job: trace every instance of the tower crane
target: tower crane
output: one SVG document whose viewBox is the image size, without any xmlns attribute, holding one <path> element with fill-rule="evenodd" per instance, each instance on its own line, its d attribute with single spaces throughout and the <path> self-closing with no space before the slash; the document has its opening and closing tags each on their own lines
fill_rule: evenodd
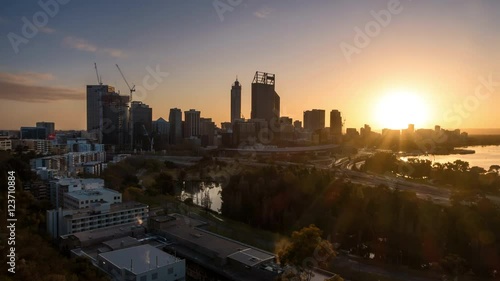
<svg viewBox="0 0 500 281">
<path fill-rule="evenodd" d="M 99 85 L 102 85 L 102 77 L 100 77 L 98 71 L 96 63 L 94 63 L 94 65 L 96 73 L 97 78 Z"/>
<path fill-rule="evenodd" d="M 137 91 L 135 89 L 135 85 L 133 84 L 131 88 L 125 77 L 123 73 L 117 63 L 116 66 L 118 69 L 122 77 L 126 84 L 129 89 L 130 93 L 130 100 L 132 103 L 133 99 L 133 92 Z"/>
<path fill-rule="evenodd" d="M 130 104 L 131 102 L 130 109 L 129 121 L 130 139 L 131 149 L 133 152 L 134 148 L 134 123 L 132 111 L 133 92 L 135 92 L 135 85 L 133 84 L 131 88 L 123 73 L 118 65 L 119 64 L 115 64 L 121 75 L 126 84 L 129 89 L 130 93 Z"/>
</svg>

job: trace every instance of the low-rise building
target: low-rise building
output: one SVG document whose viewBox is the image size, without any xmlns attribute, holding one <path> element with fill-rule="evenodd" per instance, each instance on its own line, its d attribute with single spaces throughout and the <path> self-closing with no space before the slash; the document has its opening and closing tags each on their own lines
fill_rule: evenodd
<svg viewBox="0 0 500 281">
<path fill-rule="evenodd" d="M 104 163 L 106 160 L 106 153 L 99 151 L 91 151 L 89 152 L 72 152 L 61 155 L 56 155 L 43 157 L 30 160 L 30 165 L 33 170 L 44 167 L 48 169 L 52 169 L 57 170 L 69 177 L 76 176 L 81 166 L 86 163 L 90 163 L 95 166 L 96 162 Z M 100 173 L 99 169 L 95 170 Z"/>
<path fill-rule="evenodd" d="M 91 207 L 94 204 L 102 202 L 106 202 L 112 204 L 123 202 L 122 201 L 121 193 L 117 191 L 105 188 L 95 189 L 79 190 L 68 192 L 64 194 L 64 202 L 63 206 L 68 209 L 83 209 Z"/>
<path fill-rule="evenodd" d="M 151 218 L 147 228 L 158 235 L 164 236 L 167 240 L 173 242 L 166 246 L 166 249 L 180 257 L 185 258 L 190 264 L 196 264 L 196 270 L 188 268 L 188 276 L 196 280 L 204 280 L 202 276 L 212 273 L 216 275 L 221 276 L 226 280 L 274 280 L 283 271 L 275 264 L 275 255 L 265 251 L 216 234 L 208 231 L 201 228 L 207 223 L 177 214 Z"/>
<path fill-rule="evenodd" d="M 155 281 L 153 280 L 170 281 L 185 280 L 186 270 L 185 260 L 182 260 L 174 256 L 164 252 L 150 245 L 147 244 L 99 254 L 97 258 L 99 267 L 110 275 L 114 281 Z"/>
<path fill-rule="evenodd" d="M 92 178 L 83 179 L 79 178 L 62 178 L 50 182 L 50 198 L 52 205 L 58 208 L 60 207 L 65 208 L 64 203 L 64 194 L 70 192 L 81 190 L 89 190 L 104 189 L 104 179 Z"/>
<path fill-rule="evenodd" d="M 113 204 L 107 203 L 94 203 L 90 207 L 83 209 L 60 209 L 48 210 L 46 215 L 47 231 L 53 239 L 60 236 L 85 231 L 135 222 L 140 225 L 148 218 L 149 206 L 141 203 L 135 202 L 117 203 Z"/>
<path fill-rule="evenodd" d="M 6 138 L 0 138 L 0 151 L 7 151 L 12 150 L 12 141 L 10 139 Z"/>
</svg>

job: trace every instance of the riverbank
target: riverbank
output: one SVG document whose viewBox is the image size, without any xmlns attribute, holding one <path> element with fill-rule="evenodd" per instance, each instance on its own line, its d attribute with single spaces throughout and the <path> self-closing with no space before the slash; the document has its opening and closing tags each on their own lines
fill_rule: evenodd
<svg viewBox="0 0 500 281">
<path fill-rule="evenodd" d="M 453 162 L 457 160 L 465 161 L 469 163 L 470 167 L 477 166 L 489 170 L 492 165 L 500 165 L 500 146 L 496 145 L 490 146 L 471 146 L 458 148 L 459 150 L 464 151 L 468 151 L 472 150 L 476 153 L 447 154 L 413 154 L 409 153 L 405 154 L 398 154 L 397 156 L 402 160 L 406 161 L 410 158 L 415 158 L 423 160 L 429 160 L 435 163 L 442 163 Z"/>
</svg>

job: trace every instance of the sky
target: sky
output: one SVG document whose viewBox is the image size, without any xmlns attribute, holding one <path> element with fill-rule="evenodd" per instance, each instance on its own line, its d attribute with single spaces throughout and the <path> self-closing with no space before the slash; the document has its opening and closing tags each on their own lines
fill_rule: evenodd
<svg viewBox="0 0 500 281">
<path fill-rule="evenodd" d="M 341 110 L 346 127 L 358 128 L 368 123 L 374 128 L 394 127 L 411 121 L 418 128 L 440 125 L 444 128 L 499 128 L 498 113 L 500 102 L 500 0 L 428 0 L 422 1 L 400 0 L 294 0 L 238 0 L 100 1 L 52 0 L 26 1 L 6 0 L 0 10 L 0 129 L 18 129 L 22 126 L 34 126 L 37 121 L 54 121 L 57 129 L 86 129 L 85 89 L 88 84 L 97 84 L 94 62 L 104 83 L 113 86 L 123 94 L 128 94 L 128 89 L 115 65 L 119 65 L 129 82 L 138 88 L 133 100 L 140 100 L 153 108 L 153 120 L 162 117 L 168 121 L 169 108 L 196 109 L 201 111 L 201 116 L 211 118 L 218 124 L 230 119 L 230 88 L 237 76 L 242 85 L 242 115 L 250 118 L 251 83 L 256 70 L 276 74 L 276 90 L 281 98 L 281 115 L 303 120 L 303 111 L 312 109 Z"/>
</svg>

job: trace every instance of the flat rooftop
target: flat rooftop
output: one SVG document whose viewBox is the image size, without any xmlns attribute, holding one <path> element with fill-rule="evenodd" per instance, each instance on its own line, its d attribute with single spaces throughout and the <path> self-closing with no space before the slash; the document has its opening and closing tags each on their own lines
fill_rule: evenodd
<svg viewBox="0 0 500 281">
<path fill-rule="evenodd" d="M 104 186 L 104 180 L 99 178 L 87 178 L 83 179 L 79 178 L 62 178 L 56 181 L 56 182 L 61 185 L 70 185 L 77 184 L 79 183 L 84 185 L 97 184 Z"/>
<path fill-rule="evenodd" d="M 125 236 L 127 237 L 123 237 L 103 242 L 102 244 L 108 247 L 112 250 L 117 250 L 123 248 L 127 248 L 133 246 L 139 245 L 140 243 L 137 239 L 129 236 Z"/>
<path fill-rule="evenodd" d="M 172 215 L 177 219 L 167 223 L 162 227 L 162 231 L 174 237 L 180 241 L 185 241 L 194 244 L 199 247 L 215 253 L 221 258 L 227 258 L 235 260 L 249 266 L 255 266 L 263 262 L 273 260 L 275 256 L 273 254 L 230 239 L 213 233 L 199 228 L 200 222 L 184 216 L 176 214 Z"/>
<path fill-rule="evenodd" d="M 102 228 L 81 232 L 65 235 L 66 236 L 73 236 L 79 240 L 83 243 L 92 240 L 98 240 L 109 237 L 122 237 L 127 236 L 133 231 L 141 226 L 136 222 L 132 222 L 134 223 L 130 223 L 118 225 Z"/>
<path fill-rule="evenodd" d="M 71 197 L 76 199 L 80 201 L 83 200 L 89 200 L 97 198 L 95 197 L 106 196 L 114 196 L 121 195 L 121 193 L 117 191 L 110 189 L 104 188 L 100 188 L 98 189 L 88 189 L 78 190 L 66 193 L 65 196 Z"/>
<path fill-rule="evenodd" d="M 181 260 L 148 244 L 144 245 L 138 246 L 123 249 L 100 254 L 98 255 L 102 258 L 120 268 L 125 268 L 133 273 L 137 275 L 150 271 L 151 268 L 167 266 Z"/>
</svg>

